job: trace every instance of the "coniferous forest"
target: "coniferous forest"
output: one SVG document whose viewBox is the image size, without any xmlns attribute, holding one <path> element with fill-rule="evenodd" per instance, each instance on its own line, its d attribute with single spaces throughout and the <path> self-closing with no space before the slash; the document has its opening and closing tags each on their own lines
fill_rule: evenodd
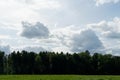
<svg viewBox="0 0 120 80">
<path fill-rule="evenodd" d="M 89 75 L 120 75 L 120 56 L 114 56 L 110 54 L 105 54 L 95 53 L 91 55 L 91 53 L 90 52 L 86 50 L 85 52 L 75 53 L 74 54 L 66 53 L 60 52 L 62 53 L 54 52 L 39 52 L 39 53 L 23 51 L 19 52 L 20 51 L 15 52 L 15 51 L 9 54 L 5 54 L 5 53 L 1 51 L 0 54 L 0 74 L 72 74 Z"/>
</svg>

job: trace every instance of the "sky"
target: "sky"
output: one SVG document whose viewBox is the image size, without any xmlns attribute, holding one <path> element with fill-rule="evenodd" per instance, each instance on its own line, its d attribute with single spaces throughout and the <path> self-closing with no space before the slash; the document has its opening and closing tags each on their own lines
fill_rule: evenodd
<svg viewBox="0 0 120 80">
<path fill-rule="evenodd" d="M 21 50 L 32 51 L 36 52 L 43 51 L 50 51 L 61 52 L 59 51 L 68 52 L 79 52 L 83 51 L 88 50 L 92 53 L 98 52 L 101 53 L 107 53 L 115 55 L 120 55 L 120 24 L 120 0 L 0 0 L 0 50 L 3 51 L 8 54 L 9 53 L 15 50 L 15 51 L 19 50 L 20 52 Z"/>
</svg>

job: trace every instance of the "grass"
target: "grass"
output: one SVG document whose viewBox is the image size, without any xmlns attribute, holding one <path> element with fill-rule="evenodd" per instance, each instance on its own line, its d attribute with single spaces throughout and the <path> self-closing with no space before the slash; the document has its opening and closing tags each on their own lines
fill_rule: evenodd
<svg viewBox="0 0 120 80">
<path fill-rule="evenodd" d="M 105 75 L 101 76 L 97 76 L 97 75 L 92 76 L 88 76 L 74 75 L 0 75 L 0 80 L 120 80 L 120 76 L 103 76 Z"/>
</svg>

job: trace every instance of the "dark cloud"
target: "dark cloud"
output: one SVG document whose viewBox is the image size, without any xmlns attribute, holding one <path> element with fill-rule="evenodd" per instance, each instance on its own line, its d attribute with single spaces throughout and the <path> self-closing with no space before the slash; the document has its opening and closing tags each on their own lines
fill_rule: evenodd
<svg viewBox="0 0 120 80">
<path fill-rule="evenodd" d="M 27 38 L 31 39 L 34 38 L 48 38 L 49 36 L 49 31 L 47 27 L 42 24 L 43 23 L 38 22 L 34 25 L 30 23 L 26 22 L 22 22 L 23 30 L 20 35 Z"/>
<path fill-rule="evenodd" d="M 98 51 L 102 51 L 100 50 L 104 48 L 101 42 L 94 32 L 92 30 L 88 29 L 86 30 L 85 30 L 80 33 L 75 34 L 72 38 L 72 40 L 71 51 L 76 52 L 85 51 L 83 50 L 88 50 L 93 52 Z"/>
</svg>

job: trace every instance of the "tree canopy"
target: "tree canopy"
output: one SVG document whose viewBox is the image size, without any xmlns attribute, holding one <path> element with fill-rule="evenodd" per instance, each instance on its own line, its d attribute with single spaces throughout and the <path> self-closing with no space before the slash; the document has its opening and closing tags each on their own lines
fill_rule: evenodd
<svg viewBox="0 0 120 80">
<path fill-rule="evenodd" d="M 60 52 L 62 53 L 54 52 L 41 52 L 37 53 L 33 52 L 21 51 L 22 52 L 16 51 L 16 52 L 14 51 L 7 55 L 4 52 L 0 51 L 0 74 L 73 74 L 90 75 L 120 75 L 120 56 L 114 56 L 110 54 L 106 54 L 94 53 L 92 56 L 88 50 L 87 50 L 84 52 L 69 54 L 71 53 L 66 53 Z"/>
</svg>

